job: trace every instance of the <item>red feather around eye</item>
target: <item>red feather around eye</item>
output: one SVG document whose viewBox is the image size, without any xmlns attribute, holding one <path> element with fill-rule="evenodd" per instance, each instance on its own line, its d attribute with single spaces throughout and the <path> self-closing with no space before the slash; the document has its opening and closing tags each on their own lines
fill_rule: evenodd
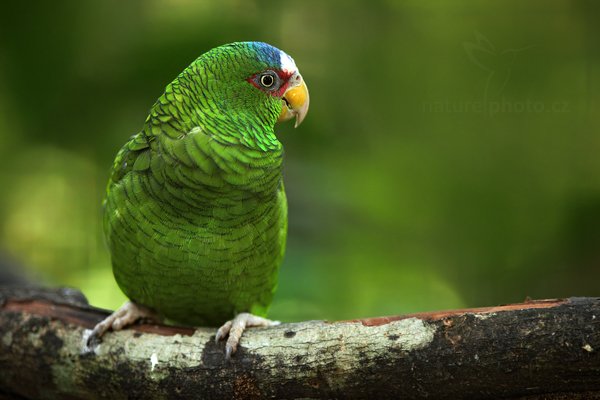
<svg viewBox="0 0 600 400">
<path fill-rule="evenodd" d="M 268 94 L 278 97 L 282 97 L 289 85 L 289 78 L 295 73 L 287 70 L 281 70 L 269 69 L 257 73 L 248 78 L 247 81 L 260 90 Z M 259 85 L 257 77 L 267 71 L 271 71 L 275 72 L 278 76 L 280 80 L 281 84 L 277 89 L 273 90 L 269 90 Z"/>
</svg>

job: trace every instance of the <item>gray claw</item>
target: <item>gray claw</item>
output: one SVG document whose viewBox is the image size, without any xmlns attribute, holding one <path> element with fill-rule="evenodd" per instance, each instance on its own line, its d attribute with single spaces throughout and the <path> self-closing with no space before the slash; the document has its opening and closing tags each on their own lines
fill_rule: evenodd
<svg viewBox="0 0 600 400">
<path fill-rule="evenodd" d="M 225 348 L 225 356 L 226 360 L 230 360 L 232 355 L 236 352 L 239 343 L 242 335 L 246 328 L 250 327 L 265 326 L 270 326 L 279 324 L 279 321 L 271 321 L 265 318 L 253 315 L 249 313 L 240 313 L 232 320 L 226 321 L 217 331 L 215 338 L 215 343 L 218 343 L 222 339 L 228 337 Z"/>
</svg>

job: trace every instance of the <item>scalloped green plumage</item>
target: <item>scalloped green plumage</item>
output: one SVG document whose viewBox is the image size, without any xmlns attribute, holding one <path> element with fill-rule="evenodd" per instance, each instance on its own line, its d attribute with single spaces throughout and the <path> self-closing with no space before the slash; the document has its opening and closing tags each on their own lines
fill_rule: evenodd
<svg viewBox="0 0 600 400">
<path fill-rule="evenodd" d="M 287 227 L 287 206 L 282 179 L 282 147 L 274 134 L 273 128 L 281 109 L 281 100 L 258 90 L 246 81 L 249 76 L 267 68 L 278 68 L 277 49 L 264 44 L 249 42 L 221 46 L 199 57 L 171 83 L 153 106 L 142 130 L 121 149 L 115 161 L 105 200 L 104 225 L 115 277 L 123 292 L 136 303 L 152 308 L 165 318 L 189 325 L 218 325 L 238 313 L 247 311 L 265 316 L 277 284 L 277 274 L 284 255 Z"/>
</svg>

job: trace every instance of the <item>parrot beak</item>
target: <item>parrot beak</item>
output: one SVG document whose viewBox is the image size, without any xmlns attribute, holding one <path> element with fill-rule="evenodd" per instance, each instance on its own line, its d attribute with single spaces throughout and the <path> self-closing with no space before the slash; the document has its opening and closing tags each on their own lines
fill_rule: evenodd
<svg viewBox="0 0 600 400">
<path fill-rule="evenodd" d="M 278 122 L 286 121 L 291 119 L 295 116 L 296 118 L 295 127 L 298 127 L 304 119 L 308 111 L 309 105 L 309 93 L 306 85 L 300 74 L 296 72 L 290 79 L 290 85 L 282 97 L 282 109 L 279 117 Z"/>
</svg>

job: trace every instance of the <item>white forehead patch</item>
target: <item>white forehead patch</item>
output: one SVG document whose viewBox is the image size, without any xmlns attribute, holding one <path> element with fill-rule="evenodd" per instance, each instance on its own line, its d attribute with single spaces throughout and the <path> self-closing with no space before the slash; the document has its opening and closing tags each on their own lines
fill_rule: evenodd
<svg viewBox="0 0 600 400">
<path fill-rule="evenodd" d="M 293 72 L 297 72 L 297 68 L 295 63 L 293 59 L 283 51 L 280 51 L 280 59 L 281 69 L 286 71 Z"/>
</svg>

